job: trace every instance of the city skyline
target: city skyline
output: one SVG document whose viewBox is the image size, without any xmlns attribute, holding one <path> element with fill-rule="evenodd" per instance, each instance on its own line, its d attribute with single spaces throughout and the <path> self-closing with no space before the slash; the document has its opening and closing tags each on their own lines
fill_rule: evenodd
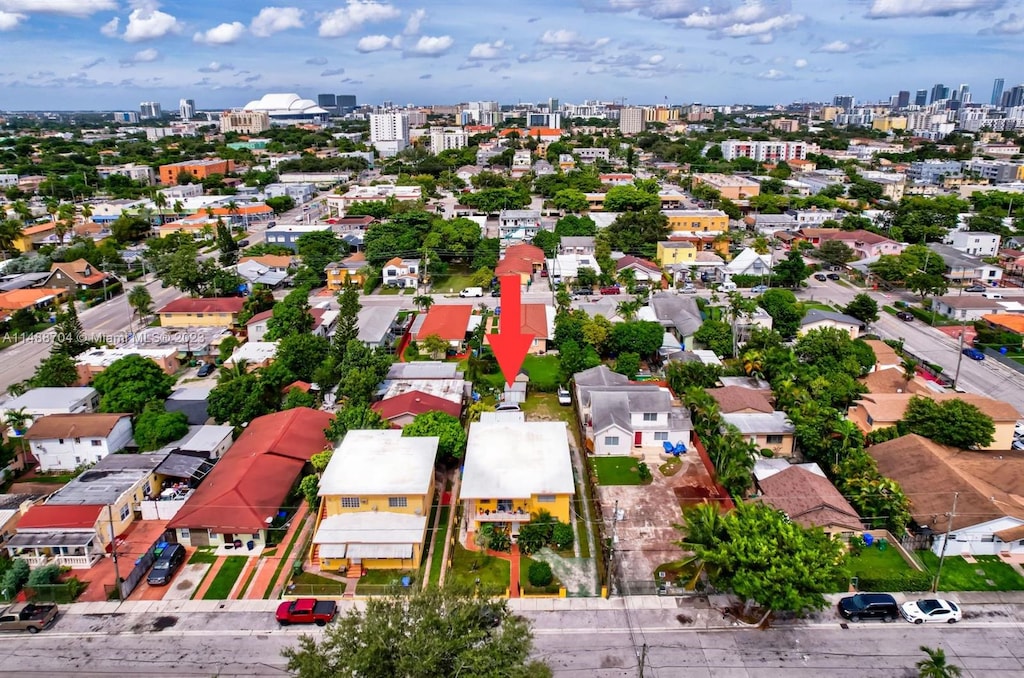
<svg viewBox="0 0 1024 678">
<path fill-rule="evenodd" d="M 254 5 L 234 0 L 212 3 L 142 0 L 0 0 L 1 109 L 13 110 L 137 110 L 141 101 L 156 101 L 173 111 L 179 99 L 193 99 L 203 111 L 237 107 L 268 92 L 295 92 L 313 100 L 321 92 L 353 93 L 361 104 L 392 100 L 399 104 L 448 104 L 471 100 L 580 102 L 585 99 L 624 100 L 628 103 L 784 104 L 796 101 L 830 101 L 836 94 L 851 95 L 859 102 L 886 100 L 901 90 L 931 89 L 935 83 L 968 84 L 976 102 L 987 103 L 995 78 L 1004 78 L 1007 90 L 1024 79 L 999 70 L 1019 56 L 1020 33 L 1024 33 L 1024 3 L 1020 0 L 839 0 L 825 7 L 807 0 L 724 0 L 707 5 L 706 0 L 578 0 L 561 4 L 530 0 L 517 3 L 514 15 L 504 7 L 472 5 L 461 0 L 372 2 L 362 1 L 301 3 L 303 7 Z"/>
</svg>

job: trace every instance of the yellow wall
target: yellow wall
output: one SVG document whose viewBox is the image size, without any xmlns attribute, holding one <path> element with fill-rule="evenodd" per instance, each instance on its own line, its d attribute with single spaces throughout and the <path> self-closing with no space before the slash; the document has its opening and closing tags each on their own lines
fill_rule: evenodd
<svg viewBox="0 0 1024 678">
<path fill-rule="evenodd" d="M 729 220 L 727 215 L 689 214 L 667 214 L 668 220 L 669 230 L 692 231 L 698 232 L 717 231 L 725 232 L 729 230 Z"/>
<path fill-rule="evenodd" d="M 345 285 L 350 283 L 362 287 L 366 279 L 364 273 L 349 274 L 348 270 L 342 269 L 337 271 L 329 271 L 327 274 L 327 288 L 332 291 L 340 291 Z"/>
<path fill-rule="evenodd" d="M 766 434 L 759 434 L 752 437 L 758 449 L 771 449 L 776 457 L 791 457 L 794 452 L 794 435 L 783 435 L 782 443 L 769 443 Z"/>
<path fill-rule="evenodd" d="M 659 242 L 657 248 L 657 254 L 659 262 L 662 266 L 695 261 L 697 250 L 695 246 L 687 247 L 674 247 L 666 248 Z"/>
<path fill-rule="evenodd" d="M 512 499 L 512 513 L 522 508 L 523 514 L 532 515 L 541 511 L 547 511 L 556 519 L 562 522 L 570 522 L 571 495 L 554 495 L 554 502 L 539 502 L 536 495 L 523 499 Z M 487 510 L 497 511 L 497 499 L 484 500 L 467 500 L 467 503 L 475 505 L 476 512 L 467 512 L 468 517 L 475 518 L 475 513 Z M 479 525 L 479 521 L 475 521 L 475 530 Z"/>
<path fill-rule="evenodd" d="M 150 474 L 138 482 L 131 490 L 120 497 L 111 507 L 110 513 L 105 507 L 101 512 L 97 524 L 97 533 L 102 544 L 110 544 L 111 518 L 112 518 L 114 534 L 120 537 L 134 520 L 135 516 L 133 508 L 146 498 L 144 487 L 148 485 L 150 489 L 149 497 L 156 497 L 160 491 L 160 482 L 154 474 Z M 127 517 L 123 519 L 120 517 L 122 508 L 126 506 L 129 510 Z"/>
<path fill-rule="evenodd" d="M 335 515 L 365 511 L 370 511 L 422 515 L 428 515 L 433 492 L 433 482 L 425 495 L 414 495 L 360 496 L 361 503 L 359 508 L 342 508 L 340 496 L 327 496 L 323 498 L 325 505 L 325 517 Z M 390 496 L 404 496 L 407 500 L 407 507 L 390 507 L 388 501 Z"/>
<path fill-rule="evenodd" d="M 223 327 L 237 324 L 237 314 L 225 312 L 215 312 L 213 313 L 160 313 L 160 320 L 161 326 L 170 327 L 179 327 L 200 326 Z"/>
</svg>

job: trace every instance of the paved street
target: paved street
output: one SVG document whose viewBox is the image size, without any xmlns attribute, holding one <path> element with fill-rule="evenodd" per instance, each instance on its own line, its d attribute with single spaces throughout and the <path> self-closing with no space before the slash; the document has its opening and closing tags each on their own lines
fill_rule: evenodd
<svg viewBox="0 0 1024 678">
<path fill-rule="evenodd" d="M 1000 615 L 961 622 L 957 626 L 865 623 L 844 629 L 829 615 L 818 621 L 763 631 L 745 628 L 696 629 L 677 620 L 678 613 L 696 615 L 695 610 L 680 610 L 623 611 L 523 612 L 535 624 L 535 653 L 551 665 L 556 676 L 629 677 L 638 676 L 636 648 L 647 644 L 645 677 L 706 677 L 753 678 L 774 676 L 847 678 L 911 676 L 914 663 L 922 657 L 918 646 L 943 647 L 968 678 L 999 678 L 1023 675 L 1024 647 L 1020 622 Z M 280 652 L 304 633 L 320 633 L 319 629 L 277 628 L 269 611 L 172 614 L 65 615 L 52 630 L 35 636 L 13 634 L 0 637 L 0 675 L 20 675 L 73 672 L 78 678 L 171 674 L 177 676 L 272 676 L 285 674 Z"/>
</svg>

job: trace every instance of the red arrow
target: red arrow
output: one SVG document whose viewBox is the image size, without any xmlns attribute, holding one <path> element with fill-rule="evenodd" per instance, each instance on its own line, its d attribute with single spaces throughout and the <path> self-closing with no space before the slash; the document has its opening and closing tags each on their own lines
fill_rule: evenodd
<svg viewBox="0 0 1024 678">
<path fill-rule="evenodd" d="M 512 385 L 530 348 L 535 335 L 521 333 L 523 321 L 522 315 L 520 277 L 516 275 L 507 275 L 500 278 L 501 294 L 501 314 L 499 318 L 499 333 L 486 335 L 508 385 Z"/>
</svg>

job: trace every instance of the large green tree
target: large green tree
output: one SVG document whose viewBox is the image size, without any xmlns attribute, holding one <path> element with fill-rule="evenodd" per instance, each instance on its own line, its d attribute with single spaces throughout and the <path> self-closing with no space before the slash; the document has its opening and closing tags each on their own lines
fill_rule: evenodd
<svg viewBox="0 0 1024 678">
<path fill-rule="evenodd" d="M 459 419 L 449 414 L 438 411 L 431 411 L 417 415 L 412 422 L 403 428 L 402 435 L 408 437 L 425 437 L 434 436 L 439 437 L 438 451 L 441 456 L 450 459 L 461 459 L 465 453 L 467 441 L 467 435 L 465 429 Z"/>
<path fill-rule="evenodd" d="M 308 334 L 289 334 L 279 341 L 275 363 L 279 363 L 290 371 L 299 380 L 310 382 L 314 380 L 314 373 L 327 357 L 330 347 L 330 341 L 321 335 Z"/>
<path fill-rule="evenodd" d="M 874 322 L 878 319 L 878 304 L 868 293 L 858 293 L 844 309 L 844 313 L 858 319 L 862 322 L 868 324 Z"/>
<path fill-rule="evenodd" d="M 276 341 L 297 334 L 308 334 L 315 323 L 309 307 L 309 289 L 305 287 L 299 287 L 290 292 L 284 299 L 274 305 L 273 314 L 267 321 L 266 341 Z"/>
<path fill-rule="evenodd" d="M 324 432 L 326 437 L 335 442 L 341 441 L 349 430 L 383 430 L 389 428 L 389 422 L 383 419 L 377 411 L 372 409 L 367 405 L 361 404 L 359 405 L 348 405 L 339 410 Z"/>
<path fill-rule="evenodd" d="M 651 209 L 656 210 L 660 208 L 660 200 L 659 196 L 632 185 L 623 185 L 611 187 L 605 195 L 603 207 L 606 212 L 638 212 Z"/>
<path fill-rule="evenodd" d="M 228 423 L 236 427 L 240 427 L 258 417 L 278 410 L 281 402 L 280 390 L 256 373 L 246 373 L 215 387 L 208 396 L 207 409 L 209 416 L 219 423 Z"/>
<path fill-rule="evenodd" d="M 362 678 L 431 678 L 454 676 L 501 678 L 548 678 L 552 673 L 546 665 L 530 659 L 532 640 L 529 624 L 523 617 L 512 614 L 505 601 L 479 597 L 450 588 L 430 588 L 403 596 L 375 597 L 368 601 L 364 611 L 353 609 L 328 628 L 322 639 L 309 635 L 299 636 L 298 646 L 283 650 L 289 672 L 299 678 L 335 678 L 339 676 L 358 676 Z"/>
<path fill-rule="evenodd" d="M 666 240 L 669 234 L 668 220 L 664 213 L 652 208 L 646 210 L 625 212 L 619 215 L 603 233 L 612 249 L 649 258 L 655 257 L 658 242 Z"/>
<path fill-rule="evenodd" d="M 613 326 L 608 343 L 610 348 L 617 353 L 629 352 L 644 357 L 648 357 L 656 353 L 661 346 L 664 338 L 664 330 L 659 323 L 651 321 L 633 321 L 617 323 Z"/>
<path fill-rule="evenodd" d="M 790 290 L 776 289 L 769 289 L 757 299 L 758 303 L 773 319 L 773 329 L 786 339 L 790 339 L 796 335 L 803 315 L 798 307 L 795 295 Z"/>
<path fill-rule="evenodd" d="M 77 356 L 95 345 L 85 337 L 82 324 L 77 314 L 74 299 L 69 299 L 63 311 L 58 311 L 55 319 L 53 352 L 66 354 L 71 357 Z"/>
<path fill-rule="evenodd" d="M 837 581 L 842 580 L 846 546 L 841 541 L 830 538 L 819 528 L 807 529 L 790 520 L 785 514 L 761 503 L 739 503 L 735 509 L 720 517 L 698 507 L 683 511 L 688 537 L 680 543 L 683 548 L 693 551 L 696 559 L 704 565 L 713 585 L 717 588 L 730 591 L 745 600 L 776 611 L 801 613 L 826 607 L 827 603 L 823 594 L 833 592 Z"/>
<path fill-rule="evenodd" d="M 785 287 L 796 288 L 810 275 L 810 271 L 799 252 L 795 249 L 788 252 L 786 258 L 775 264 L 773 271 L 775 281 L 780 285 Z"/>
<path fill-rule="evenodd" d="M 322 282 L 326 279 L 326 266 L 330 263 L 339 259 L 348 252 L 348 246 L 333 231 L 325 230 L 306 233 L 299 237 L 296 243 L 297 251 L 302 260 L 304 265 L 317 274 Z"/>
<path fill-rule="evenodd" d="M 157 401 L 151 401 L 145 405 L 143 410 L 136 419 L 134 427 L 134 439 L 139 448 L 143 452 L 159 449 L 163 445 L 180 439 L 188 433 L 188 426 L 187 415 L 182 412 L 167 412 L 163 402 Z"/>
<path fill-rule="evenodd" d="M 170 395 L 175 378 L 165 373 L 153 360 L 137 355 L 129 355 L 115 361 L 106 369 L 95 377 L 93 385 L 101 396 L 99 408 L 100 412 L 140 414 L 148 402 L 163 401 Z"/>
<path fill-rule="evenodd" d="M 28 381 L 26 385 L 30 388 L 51 387 L 63 387 L 75 385 L 78 381 L 79 377 L 75 360 L 69 355 L 57 352 L 53 352 L 37 366 L 32 377 Z"/>
<path fill-rule="evenodd" d="M 964 449 L 986 447 L 994 441 L 995 427 L 992 418 L 982 412 L 978 407 L 959 398 L 938 402 L 929 398 L 914 396 L 908 404 L 902 422 L 908 431 L 931 439 L 938 443 Z"/>
</svg>

